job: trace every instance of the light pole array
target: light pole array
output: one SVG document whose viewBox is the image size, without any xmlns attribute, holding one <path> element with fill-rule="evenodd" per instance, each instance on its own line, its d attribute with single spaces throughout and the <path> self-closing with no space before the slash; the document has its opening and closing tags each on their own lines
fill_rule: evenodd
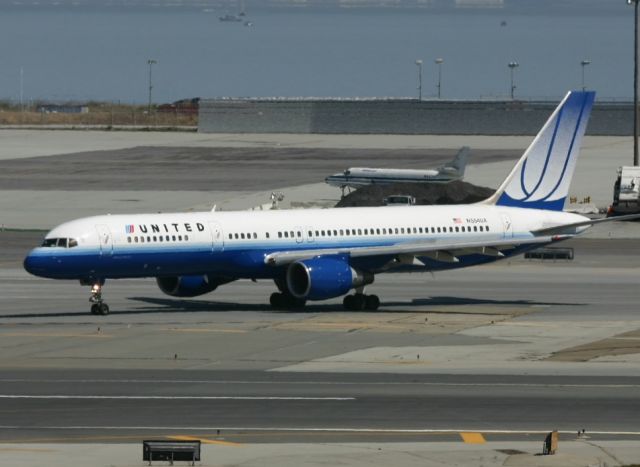
<svg viewBox="0 0 640 467">
<path fill-rule="evenodd" d="M 147 63 L 149 67 L 149 84 L 148 89 L 149 87 L 148 108 L 148 112 L 149 116 L 151 114 L 152 102 L 152 91 L 153 87 L 152 80 L 152 66 L 157 63 L 157 61 L 153 59 L 148 59 Z"/>
<path fill-rule="evenodd" d="M 585 81 L 585 67 L 590 64 L 591 64 L 591 61 L 587 59 L 581 61 L 582 73 L 582 90 L 584 91 L 586 90 Z"/>
<path fill-rule="evenodd" d="M 418 69 L 418 83 L 417 87 L 418 91 L 418 99 L 422 101 L 422 69 L 423 61 L 419 59 L 415 61 L 415 63 Z"/>
<path fill-rule="evenodd" d="M 519 67 L 519 63 L 515 61 L 513 61 L 508 63 L 508 66 L 510 70 L 510 79 L 511 83 L 510 92 L 511 98 L 513 101 L 516 87 L 515 83 L 514 82 L 514 75 L 515 69 Z"/>
<path fill-rule="evenodd" d="M 634 153 L 633 158 L 634 162 L 634 166 L 639 166 L 638 138 L 638 122 L 639 118 L 638 111 L 638 12 L 639 0 L 627 0 L 627 4 L 634 4 Z"/>
<path fill-rule="evenodd" d="M 444 63 L 444 59 L 442 58 L 438 58 L 434 60 L 438 67 L 438 75 L 437 94 L 439 100 L 441 97 L 442 74 L 442 64 Z"/>
</svg>

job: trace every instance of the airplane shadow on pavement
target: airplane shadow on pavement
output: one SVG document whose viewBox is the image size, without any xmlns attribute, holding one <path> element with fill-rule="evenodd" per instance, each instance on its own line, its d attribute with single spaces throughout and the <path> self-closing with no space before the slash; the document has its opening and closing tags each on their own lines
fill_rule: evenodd
<svg viewBox="0 0 640 467">
<path fill-rule="evenodd" d="M 140 307 L 118 310 L 113 306 L 109 315 L 132 315 L 159 314 L 183 312 L 190 313 L 217 313 L 235 311 L 279 313 L 293 313 L 346 312 L 340 303 L 308 303 L 304 308 L 290 309 L 274 309 L 268 304 L 250 304 L 214 301 L 193 300 L 147 297 L 128 297 L 128 299 L 144 306 Z M 528 300 L 513 300 L 479 299 L 463 297 L 438 296 L 436 297 L 418 298 L 406 301 L 383 301 L 379 310 L 347 311 L 351 313 L 420 313 L 447 313 L 464 314 L 465 310 L 455 309 L 447 310 L 447 306 L 529 306 L 580 306 L 584 304 L 567 302 L 551 302 Z M 0 319 L 5 318 L 43 318 L 72 317 L 80 315 L 89 315 L 89 312 L 66 312 L 57 312 L 29 313 L 0 315 Z M 423 308 L 434 306 L 440 307 L 436 310 Z M 469 310 L 468 314 L 478 314 L 478 311 Z"/>
</svg>

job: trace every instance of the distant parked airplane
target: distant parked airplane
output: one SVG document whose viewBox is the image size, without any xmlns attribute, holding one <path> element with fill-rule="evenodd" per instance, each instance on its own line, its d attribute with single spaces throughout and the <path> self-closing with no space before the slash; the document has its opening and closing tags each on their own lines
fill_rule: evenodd
<svg viewBox="0 0 640 467">
<path fill-rule="evenodd" d="M 452 161 L 436 169 L 421 170 L 411 169 L 400 169 L 370 168 L 356 167 L 347 169 L 343 172 L 332 175 L 325 178 L 325 182 L 333 186 L 337 186 L 344 190 L 346 187 L 357 188 L 372 184 L 387 184 L 401 182 L 426 183 L 444 183 L 463 178 L 468 158 L 470 154 L 470 147 L 463 146 Z"/>
</svg>

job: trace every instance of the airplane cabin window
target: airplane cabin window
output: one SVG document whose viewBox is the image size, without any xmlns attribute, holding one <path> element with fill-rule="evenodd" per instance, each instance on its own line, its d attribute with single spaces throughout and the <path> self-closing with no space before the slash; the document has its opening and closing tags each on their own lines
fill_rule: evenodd
<svg viewBox="0 0 640 467">
<path fill-rule="evenodd" d="M 282 238 L 282 232 L 278 232 L 278 238 Z"/>
<path fill-rule="evenodd" d="M 139 242 L 139 240 L 137 236 L 134 237 L 134 242 L 137 243 Z"/>
<path fill-rule="evenodd" d="M 256 239 L 257 239 L 257 233 L 254 232 L 253 234 L 253 238 Z"/>
<path fill-rule="evenodd" d="M 131 243 L 132 242 L 131 237 L 127 237 L 128 244 L 129 243 Z"/>
<path fill-rule="evenodd" d="M 302 237 L 302 235 L 300 231 L 298 231 L 297 234 L 298 237 Z"/>
<path fill-rule="evenodd" d="M 185 235 L 184 239 L 185 237 L 185 241 L 188 241 L 189 239 L 188 235 Z"/>
<path fill-rule="evenodd" d="M 333 230 L 333 235 L 336 236 L 338 235 L 338 231 L 337 230 Z"/>
<path fill-rule="evenodd" d="M 269 232 L 266 232 L 265 235 L 268 240 L 270 237 L 270 236 Z"/>
<path fill-rule="evenodd" d="M 140 242 L 143 243 L 144 243 L 144 236 L 141 236 L 140 238 Z"/>
<path fill-rule="evenodd" d="M 455 232 L 459 232 L 459 227 L 456 226 L 455 228 Z"/>
<path fill-rule="evenodd" d="M 153 236 L 153 241 L 156 242 L 157 241 L 157 237 L 155 236 Z"/>
<path fill-rule="evenodd" d="M 245 234 L 243 233 L 240 234 L 241 239 L 244 239 L 245 238 Z"/>
<path fill-rule="evenodd" d="M 176 237 L 174 234 L 172 237 L 172 241 L 176 241 Z"/>
<path fill-rule="evenodd" d="M 231 234 L 228 234 L 229 239 L 232 239 L 233 237 L 234 236 L 230 233 Z"/>
<path fill-rule="evenodd" d="M 168 235 L 166 235 L 165 238 L 166 241 L 170 241 L 170 236 Z"/>
<path fill-rule="evenodd" d="M 362 229 L 357 229 L 357 231 L 358 235 L 362 235 Z"/>
</svg>

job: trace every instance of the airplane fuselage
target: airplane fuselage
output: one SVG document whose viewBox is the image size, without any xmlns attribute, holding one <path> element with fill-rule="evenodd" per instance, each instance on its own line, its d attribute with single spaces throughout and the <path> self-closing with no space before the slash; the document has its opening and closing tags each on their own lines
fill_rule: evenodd
<svg viewBox="0 0 640 467">
<path fill-rule="evenodd" d="M 48 233 L 42 246 L 34 249 L 24 262 L 29 272 L 43 277 L 89 281 L 117 278 L 210 274 L 234 278 L 276 278 L 283 272 L 265 260 L 273 252 L 315 249 L 320 255 L 324 249 L 388 246 L 419 242 L 432 246 L 442 243 L 463 242 L 490 242 L 503 239 L 530 239 L 532 230 L 584 220 L 582 216 L 560 212 L 494 206 L 472 205 L 468 206 L 427 206 L 266 211 L 262 212 L 212 212 L 98 216 L 81 219 L 62 224 Z M 350 260 L 359 269 L 374 272 L 400 272 L 410 270 L 435 270 L 456 268 L 493 261 L 524 251 L 518 247 L 503 250 L 504 256 L 485 255 L 473 250 L 458 256 L 458 262 L 421 256 L 421 264 L 388 266 L 391 254 Z"/>
<path fill-rule="evenodd" d="M 461 173 L 454 169 L 442 170 L 430 170 L 396 169 L 362 168 L 350 168 L 341 173 L 334 174 L 325 178 L 326 183 L 333 186 L 344 187 L 348 186 L 355 188 L 368 185 L 375 184 L 408 183 L 444 183 L 459 179 L 461 178 Z"/>
</svg>

